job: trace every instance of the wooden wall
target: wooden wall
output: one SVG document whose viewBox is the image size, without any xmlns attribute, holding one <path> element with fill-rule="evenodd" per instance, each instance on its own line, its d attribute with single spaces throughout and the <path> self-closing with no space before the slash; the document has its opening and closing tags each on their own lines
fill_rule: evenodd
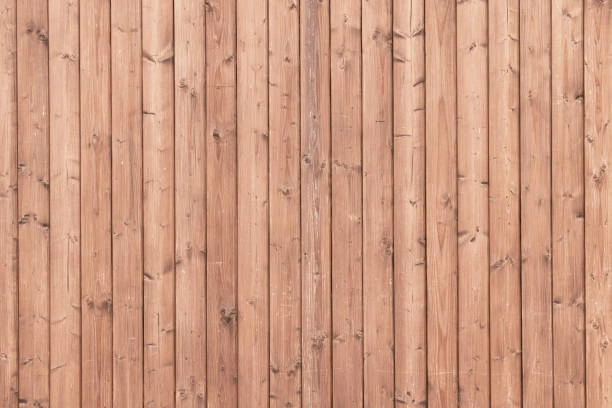
<svg viewBox="0 0 612 408">
<path fill-rule="evenodd" d="M 612 128 L 612 0 L 0 0 L 0 407 L 118 407 L 455 407 L 612 408 Z"/>
</svg>

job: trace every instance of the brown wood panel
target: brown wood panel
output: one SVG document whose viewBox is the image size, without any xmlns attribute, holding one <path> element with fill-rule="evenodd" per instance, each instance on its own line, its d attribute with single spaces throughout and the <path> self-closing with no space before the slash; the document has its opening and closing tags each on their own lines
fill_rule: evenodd
<svg viewBox="0 0 612 408">
<path fill-rule="evenodd" d="M 552 291 L 551 198 L 551 1 L 521 1 L 520 24 L 520 126 L 521 216 L 521 262 L 522 308 L 523 404 L 524 408 L 537 407 L 551 407 L 553 403 L 553 386 Z"/>
<path fill-rule="evenodd" d="M 331 76 L 331 121 L 332 143 L 331 147 L 332 207 L 332 267 L 333 377 L 333 404 L 337 406 L 347 405 L 354 407 L 363 407 L 363 321 L 362 204 L 362 147 L 361 30 L 361 0 L 343 0 L 332 5 L 330 18 Z"/>
<path fill-rule="evenodd" d="M 49 0 L 49 74 L 52 79 L 49 92 L 50 144 L 50 224 L 50 306 L 50 406 L 80 406 L 81 346 L 81 327 L 80 304 L 81 289 L 80 256 L 80 108 L 79 43 L 79 2 L 64 0 Z"/>
<path fill-rule="evenodd" d="M 175 90 L 175 233 L 176 292 L 175 305 L 176 310 L 175 357 L 176 406 L 188 408 L 206 407 L 206 327 L 207 323 L 206 294 L 206 158 L 205 72 L 202 68 L 205 64 L 205 5 L 198 0 L 176 0 L 174 4 Z"/>
<path fill-rule="evenodd" d="M 269 198 L 269 236 L 270 330 L 269 347 L 270 381 L 269 398 L 271 407 L 301 407 L 302 365 L 301 332 L 301 268 L 300 205 L 301 201 L 300 182 L 300 18 L 298 3 L 291 0 L 274 0 L 269 2 Z"/>
<path fill-rule="evenodd" d="M 512 0 L 507 2 L 495 2 L 489 4 L 489 168 L 489 238 L 490 362 L 490 406 L 495 407 L 520 407 L 522 399 L 521 344 L 521 312 L 520 197 L 519 114 L 519 0 Z"/>
<path fill-rule="evenodd" d="M 50 226 L 49 211 L 50 196 L 49 135 L 49 53 L 48 7 L 47 2 L 27 0 L 18 2 L 17 13 L 17 87 L 18 109 L 18 163 L 19 283 L 18 287 L 19 309 L 19 404 L 24 407 L 49 407 L 49 392 L 49 281 L 49 230 Z"/>
<path fill-rule="evenodd" d="M 207 110 L 206 114 L 207 186 L 207 396 L 209 407 L 234 407 L 238 405 L 237 386 L 238 377 L 237 278 L 237 232 L 236 95 L 236 0 L 215 0 L 207 2 L 206 29 L 206 92 Z"/>
<path fill-rule="evenodd" d="M 237 0 L 237 105 L 238 225 L 238 400 L 241 407 L 267 407 L 269 399 L 269 277 L 268 156 L 268 18 L 267 0 Z"/>
<path fill-rule="evenodd" d="M 0 7 L 3 11 L 0 15 L 0 156 L 0 326 L 3 328 L 0 333 L 0 405 L 9 408 L 16 408 L 18 404 L 18 378 L 19 374 L 18 355 L 18 259 L 17 164 L 17 81 L 16 50 L 17 46 L 16 13 L 16 0 L 2 0 Z"/>
<path fill-rule="evenodd" d="M 306 407 L 325 407 L 332 404 L 332 388 L 331 260 L 331 184 L 330 161 L 331 157 L 330 106 L 330 0 L 301 0 L 300 13 L 301 115 L 301 227 L 302 263 L 302 405 Z"/>
<path fill-rule="evenodd" d="M 458 369 L 457 330 L 458 326 L 457 271 L 457 129 L 456 84 L 456 44 L 456 6 L 454 1 L 444 0 L 426 1 L 425 16 L 426 49 L 426 186 L 427 246 L 427 313 L 428 407 L 456 407 L 458 403 Z"/>
<path fill-rule="evenodd" d="M 112 199 L 113 317 L 113 406 L 136 407 L 143 405 L 143 207 L 143 191 L 142 62 L 142 13 L 139 2 L 116 1 L 111 1 L 111 19 L 112 137 Z"/>
<path fill-rule="evenodd" d="M 585 296 L 586 308 L 586 406 L 590 408 L 609 405 L 612 400 L 612 384 L 609 329 L 612 324 L 612 281 L 610 277 L 610 266 L 611 262 L 609 249 L 612 244 L 612 229 L 608 221 L 612 214 L 610 183 L 608 174 L 610 161 L 612 157 L 612 146 L 608 124 L 612 117 L 612 87 L 608 79 L 612 74 L 612 4 L 608 2 L 585 0 L 584 30 L 585 126 L 585 228 L 586 292 Z"/>
<path fill-rule="evenodd" d="M 459 407 L 483 407 L 489 405 L 489 276 L 488 151 L 488 30 L 487 3 L 479 1 L 465 1 L 457 3 L 457 180 L 458 212 L 457 236 L 458 244 L 458 347 Z"/>
</svg>

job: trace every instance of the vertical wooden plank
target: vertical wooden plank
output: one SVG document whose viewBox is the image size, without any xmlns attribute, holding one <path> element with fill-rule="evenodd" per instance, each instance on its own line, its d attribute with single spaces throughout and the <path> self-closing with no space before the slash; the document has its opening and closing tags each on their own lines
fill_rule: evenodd
<svg viewBox="0 0 612 408">
<path fill-rule="evenodd" d="M 553 294 L 554 406 L 559 407 L 585 407 L 585 368 L 584 261 L 584 170 L 583 145 L 584 141 L 583 10 L 583 0 L 553 1 L 552 18 L 552 80 L 552 134 L 554 138 L 552 145 L 552 156 Z"/>
<path fill-rule="evenodd" d="M 611 130 L 608 125 L 612 117 L 612 84 L 608 81 L 612 76 L 612 3 L 595 0 L 586 0 L 585 5 L 584 33 L 585 37 L 585 169 L 586 259 L 586 388 L 587 407 L 592 408 L 606 406 L 612 401 L 612 361 L 610 343 L 610 329 L 612 325 L 612 277 L 609 272 L 612 261 L 609 251 L 612 245 L 612 226 L 608 220 L 612 217 L 611 186 L 608 173 L 612 155 Z"/>
<path fill-rule="evenodd" d="M 364 330 L 364 406 L 388 407 L 393 405 L 394 391 L 394 369 L 393 276 L 393 154 L 392 47 L 392 0 L 366 0 L 362 2 L 363 114 L 363 288 Z"/>
<path fill-rule="evenodd" d="M 52 227 L 50 233 L 50 406 L 77 406 L 81 405 L 80 390 L 81 353 L 80 284 L 80 107 L 79 68 L 79 2 L 67 0 L 49 0 L 49 74 L 52 79 L 50 83 L 50 218 Z"/>
<path fill-rule="evenodd" d="M 81 275 L 82 368 L 82 406 L 112 407 L 113 383 L 112 347 L 113 343 L 112 310 L 113 301 L 112 286 L 111 191 L 111 87 L 110 0 L 96 2 L 83 2 L 80 6 L 80 16 L 81 140 Z"/>
<path fill-rule="evenodd" d="M 176 281 L 176 406 L 187 408 L 206 407 L 206 298 L 206 172 L 205 55 L 205 4 L 198 0 L 175 0 L 174 18 L 175 28 L 175 163 Z"/>
<path fill-rule="evenodd" d="M 238 176 L 238 294 L 239 323 L 238 340 L 238 405 L 245 407 L 267 407 L 269 398 L 269 308 L 268 211 L 268 18 L 267 0 L 237 0 L 237 154 Z"/>
<path fill-rule="evenodd" d="M 113 266 L 113 406 L 138 407 L 143 405 L 143 227 L 142 108 L 142 43 L 140 2 L 111 0 L 112 87 L 112 196 Z"/>
<path fill-rule="evenodd" d="M 144 293 L 144 402 L 146 406 L 161 407 L 172 407 L 175 401 L 174 394 L 174 337 L 175 333 L 174 318 L 174 289 L 175 285 L 174 238 L 174 83 L 173 0 L 142 0 L 142 48 L 143 113 L 142 119 L 143 133 L 143 163 Z"/>
<path fill-rule="evenodd" d="M 210 0 L 207 4 L 206 31 L 207 130 L 206 134 L 207 146 L 207 244 L 207 355 L 208 407 L 237 407 L 238 332 L 237 325 L 237 208 L 236 128 L 236 0 Z"/>
<path fill-rule="evenodd" d="M 302 268 L 302 333 L 303 366 L 302 405 L 309 407 L 324 407 L 332 404 L 331 330 L 331 200 L 330 159 L 331 148 L 330 125 L 330 97 L 329 12 L 330 0 L 302 0 L 300 21 L 301 39 L 300 43 L 301 85 L 301 196 Z"/>
<path fill-rule="evenodd" d="M 20 407 L 47 407 L 49 403 L 49 197 L 49 95 L 48 46 L 48 6 L 46 1 L 25 0 L 18 3 L 17 12 L 18 124 L 18 183 L 19 263 L 19 393 Z"/>
<path fill-rule="evenodd" d="M 489 2 L 489 123 L 490 127 L 489 150 L 489 207 L 490 239 L 489 243 L 490 271 L 490 335 L 491 407 L 520 407 L 522 398 L 521 379 L 521 343 L 520 208 L 519 105 L 519 0 L 510 0 L 506 2 Z"/>
<path fill-rule="evenodd" d="M 301 340 L 301 272 L 300 253 L 301 249 L 300 228 L 300 39 L 300 14 L 297 0 L 271 0 L 269 5 L 269 171 L 270 229 L 269 233 L 270 293 L 270 407 L 301 407 L 302 367 Z"/>
<path fill-rule="evenodd" d="M 331 149 L 332 205 L 332 263 L 333 381 L 333 401 L 336 406 L 348 405 L 354 407 L 363 407 L 363 328 L 362 199 L 362 156 L 361 147 L 362 137 L 361 42 L 361 0 L 341 0 L 332 4 L 331 11 L 330 33 L 331 49 L 331 121 L 332 143 Z"/>
<path fill-rule="evenodd" d="M 393 75 L 394 137 L 393 141 L 394 221 L 394 297 L 395 341 L 395 404 L 404 404 L 410 407 L 426 406 L 427 402 L 426 307 L 426 264 L 425 167 L 425 0 L 395 0 L 393 4 Z"/>
<path fill-rule="evenodd" d="M 9 408 L 16 408 L 18 404 L 18 310 L 18 256 L 17 237 L 18 233 L 17 210 L 17 101 L 16 89 L 17 83 L 16 61 L 17 55 L 16 0 L 2 0 L 0 4 L 0 72 L 0 326 L 4 328 L 0 333 L 0 391 L 0 405 Z"/>
<path fill-rule="evenodd" d="M 427 296 L 428 386 L 428 404 L 432 407 L 456 407 L 458 403 L 457 342 L 457 185 L 456 178 L 457 142 L 456 118 L 456 6 L 453 0 L 434 0 L 426 2 L 425 14 L 426 48 L 426 68 L 426 175 L 427 179 L 426 196 L 427 231 Z"/>
<path fill-rule="evenodd" d="M 553 395 L 552 380 L 552 296 L 551 207 L 551 84 L 550 80 L 551 18 L 551 1 L 523 0 L 520 7 L 520 57 L 521 71 L 520 88 L 521 123 L 520 127 L 521 165 L 521 223 L 523 363 L 523 405 L 527 408 L 552 406 Z"/>
<path fill-rule="evenodd" d="M 457 169 L 458 219 L 458 319 L 459 329 L 458 336 L 459 405 L 463 407 L 483 407 L 489 405 L 489 252 L 488 179 L 488 91 L 487 76 L 488 46 L 487 3 L 477 0 L 457 2 Z"/>
</svg>

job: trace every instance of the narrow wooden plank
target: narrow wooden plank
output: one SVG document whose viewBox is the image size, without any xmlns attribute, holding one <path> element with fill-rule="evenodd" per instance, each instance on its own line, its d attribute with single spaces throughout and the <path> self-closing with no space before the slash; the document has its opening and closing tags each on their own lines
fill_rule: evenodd
<svg viewBox="0 0 612 408">
<path fill-rule="evenodd" d="M 161 407 L 174 407 L 174 389 L 175 362 L 174 346 L 175 324 L 174 293 L 175 281 L 174 239 L 174 86 L 173 0 L 142 0 L 142 48 L 143 114 L 142 118 L 143 134 L 143 169 L 144 285 L 144 402 L 146 406 Z"/>
<path fill-rule="evenodd" d="M 240 328 L 238 332 L 238 395 L 239 407 L 267 407 L 269 399 L 269 273 L 268 250 L 269 246 L 268 197 L 268 17 L 267 0 L 237 0 L 237 101 L 238 229 L 238 323 Z"/>
<path fill-rule="evenodd" d="M 362 2 L 363 114 L 363 272 L 364 346 L 364 406 L 388 407 L 393 406 L 394 394 L 394 355 L 393 288 L 393 152 L 392 47 L 393 34 L 392 17 L 392 0 L 366 0 Z"/>
<path fill-rule="evenodd" d="M 236 0 L 211 0 L 207 3 L 206 32 L 207 129 L 206 133 L 207 165 L 207 265 L 207 355 L 208 407 L 237 407 L 238 332 L 237 325 L 237 225 L 236 107 Z"/>
<path fill-rule="evenodd" d="M 142 94 L 142 31 L 140 2 L 127 2 L 111 0 L 112 86 L 112 182 L 113 278 L 113 394 L 113 406 L 138 407 L 143 405 L 143 233 L 143 208 Z"/>
<path fill-rule="evenodd" d="M 17 47 L 18 145 L 18 184 L 19 246 L 19 348 L 19 405 L 23 407 L 47 407 L 49 403 L 49 197 L 49 77 L 48 42 L 48 6 L 46 1 L 26 0 L 19 2 L 17 9 Z"/>
<path fill-rule="evenodd" d="M 80 394 L 81 356 L 81 334 L 80 299 L 81 295 L 80 272 L 80 102 L 79 73 L 79 2 L 68 0 L 49 0 L 49 58 L 50 92 L 49 98 L 50 110 L 50 219 L 52 227 L 50 233 L 50 406 L 79 406 L 81 402 Z"/>
<path fill-rule="evenodd" d="M 426 47 L 426 164 L 427 264 L 427 315 L 428 407 L 454 407 L 458 406 L 457 295 L 457 201 L 456 162 L 457 158 L 456 99 L 456 52 L 456 6 L 454 1 L 444 0 L 426 1 L 425 15 Z"/>
<path fill-rule="evenodd" d="M 584 3 L 585 9 L 584 23 L 585 77 L 585 195 L 586 285 L 586 389 L 587 407 L 592 408 L 606 406 L 612 401 L 612 357 L 610 353 L 610 327 L 612 327 L 612 279 L 610 275 L 610 265 L 612 261 L 609 251 L 612 245 L 612 227 L 608 220 L 612 217 L 611 188 L 608 172 L 612 156 L 611 130 L 608 125 L 612 117 L 612 85 L 609 81 L 612 75 L 612 3 L 595 0 L 588 0 Z"/>
<path fill-rule="evenodd" d="M 205 4 L 198 0 L 175 0 L 174 18 L 175 26 L 175 163 L 176 281 L 176 407 L 193 408 L 206 406 L 206 298 L 206 156 L 205 71 Z"/>
<path fill-rule="evenodd" d="M 426 309 L 426 242 L 425 191 L 425 0 L 395 0 L 393 4 L 393 56 L 394 156 L 393 170 L 394 194 L 394 309 L 395 341 L 395 404 L 404 404 L 410 407 L 426 406 L 427 402 Z"/>
<path fill-rule="evenodd" d="M 490 335 L 491 407 L 521 407 L 522 394 L 521 383 L 521 344 L 520 207 L 519 102 L 519 0 L 511 0 L 506 2 L 493 2 L 489 3 L 489 155 L 489 213 L 490 235 L 489 247 L 490 267 Z"/>
<path fill-rule="evenodd" d="M 300 2 L 301 12 L 300 18 L 301 110 L 301 223 L 302 245 L 302 351 L 303 355 L 302 388 L 302 405 L 308 407 L 324 407 L 332 404 L 331 317 L 331 205 L 330 155 L 331 151 L 330 118 L 330 33 L 330 4 L 329 0 L 304 0 Z"/>
<path fill-rule="evenodd" d="M 457 168 L 458 220 L 458 320 L 459 328 L 458 337 L 459 405 L 463 407 L 483 407 L 489 405 L 489 252 L 488 177 L 488 46 L 487 3 L 479 0 L 458 1 L 457 8 Z"/>
<path fill-rule="evenodd" d="M 583 155 L 584 131 L 583 0 L 564 0 L 552 2 L 552 65 L 552 134 L 554 138 L 552 145 L 552 195 L 553 295 L 554 407 L 585 407 L 585 314 L 584 279 L 585 275 L 584 240 L 584 159 Z"/>
<path fill-rule="evenodd" d="M 552 315 L 551 180 L 551 73 L 550 58 L 551 36 L 551 1 L 523 0 L 520 7 L 520 57 L 521 71 L 520 88 L 521 204 L 522 314 L 523 368 L 523 407 L 551 407 L 553 400 L 552 373 L 553 368 Z"/>
<path fill-rule="evenodd" d="M 333 400 L 335 406 L 363 407 L 363 307 L 362 220 L 362 164 L 361 160 L 362 126 L 361 53 L 361 0 L 340 0 L 331 6 L 331 98 L 332 166 L 331 170 L 332 184 L 332 258 L 333 386 Z"/>
<path fill-rule="evenodd" d="M 301 338 L 301 283 L 300 192 L 300 14 L 297 0 L 271 0 L 269 5 L 269 171 L 270 229 L 269 233 L 270 293 L 270 407 L 301 407 L 302 365 Z"/>
<path fill-rule="evenodd" d="M 3 407 L 14 408 L 18 407 L 18 317 L 18 258 L 17 237 L 18 233 L 17 212 L 17 99 L 16 52 L 17 48 L 16 11 L 17 3 L 13 0 L 2 0 L 0 5 L 0 74 L 0 243 L 0 325 L 3 329 L 0 334 L 0 403 Z"/>
<path fill-rule="evenodd" d="M 111 87 L 110 0 L 100 2 L 83 2 L 80 7 L 81 145 L 81 305 L 82 340 L 81 344 L 82 358 L 82 406 L 112 407 L 113 383 L 112 347 L 113 343 L 112 318 L 112 249 L 111 226 Z"/>
</svg>

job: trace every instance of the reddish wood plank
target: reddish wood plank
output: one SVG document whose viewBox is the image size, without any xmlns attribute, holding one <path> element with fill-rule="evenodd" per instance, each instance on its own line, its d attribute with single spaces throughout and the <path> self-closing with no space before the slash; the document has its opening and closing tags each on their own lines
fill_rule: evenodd
<svg viewBox="0 0 612 408">
<path fill-rule="evenodd" d="M 301 371 L 302 365 L 301 342 L 301 323 L 300 200 L 300 40 L 299 9 L 295 0 L 275 0 L 269 3 L 269 187 L 270 259 L 270 407 L 301 407 Z"/>
<path fill-rule="evenodd" d="M 206 407 L 206 298 L 206 153 L 205 74 L 202 69 L 205 65 L 205 4 L 197 0 L 176 0 L 174 12 L 175 30 L 175 189 L 176 254 L 176 407 Z"/>
<path fill-rule="evenodd" d="M 18 163 L 19 267 L 19 405 L 23 407 L 49 407 L 49 221 L 49 77 L 48 48 L 48 6 L 46 1 L 25 0 L 19 2 L 17 9 L 17 39 Z"/>
</svg>

